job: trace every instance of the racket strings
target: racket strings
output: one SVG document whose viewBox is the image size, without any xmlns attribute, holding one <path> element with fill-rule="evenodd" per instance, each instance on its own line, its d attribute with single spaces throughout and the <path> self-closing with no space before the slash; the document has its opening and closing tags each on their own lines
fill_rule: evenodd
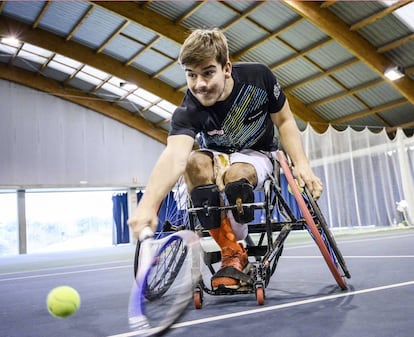
<svg viewBox="0 0 414 337">
<path fill-rule="evenodd" d="M 188 250 L 182 241 L 176 242 L 167 249 L 163 250 L 160 255 L 155 257 L 149 274 L 147 280 L 147 291 L 145 297 L 150 300 L 152 300 L 164 294 L 175 280 L 186 257 Z"/>
</svg>

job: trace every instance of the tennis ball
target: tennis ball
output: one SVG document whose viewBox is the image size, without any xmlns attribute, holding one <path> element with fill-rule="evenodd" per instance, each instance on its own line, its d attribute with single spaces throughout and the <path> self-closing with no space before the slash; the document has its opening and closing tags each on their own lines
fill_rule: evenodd
<svg viewBox="0 0 414 337">
<path fill-rule="evenodd" d="M 80 305 L 80 297 L 78 292 L 73 288 L 69 286 L 60 286 L 55 288 L 50 291 L 47 297 L 47 307 L 50 314 L 56 317 L 60 318 L 64 318 L 69 316 L 75 313 L 79 309 Z"/>
</svg>

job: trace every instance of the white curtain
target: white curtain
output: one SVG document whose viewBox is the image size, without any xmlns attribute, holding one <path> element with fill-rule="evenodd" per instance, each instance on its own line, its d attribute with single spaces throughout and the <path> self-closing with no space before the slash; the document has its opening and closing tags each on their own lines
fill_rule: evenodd
<svg viewBox="0 0 414 337">
<path fill-rule="evenodd" d="M 385 226 L 394 225 L 405 221 L 412 224 L 414 217 L 414 189 L 413 185 L 414 167 L 414 137 L 408 138 L 399 129 L 396 136 L 392 141 L 383 129 L 380 133 L 374 133 L 367 129 L 360 131 L 349 128 L 343 131 L 339 131 L 330 126 L 324 134 L 317 134 L 309 125 L 302 134 L 305 150 L 308 155 L 315 173 L 321 178 L 324 184 L 324 193 L 319 202 L 321 209 L 331 227 Z"/>
</svg>

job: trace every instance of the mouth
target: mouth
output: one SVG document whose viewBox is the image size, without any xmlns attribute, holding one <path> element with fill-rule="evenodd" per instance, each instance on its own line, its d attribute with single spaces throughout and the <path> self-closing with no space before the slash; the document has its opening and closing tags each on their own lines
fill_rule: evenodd
<svg viewBox="0 0 414 337">
<path fill-rule="evenodd" d="M 198 91 L 195 93 L 199 96 L 203 96 L 205 97 L 210 95 L 211 94 L 210 91 Z"/>
</svg>

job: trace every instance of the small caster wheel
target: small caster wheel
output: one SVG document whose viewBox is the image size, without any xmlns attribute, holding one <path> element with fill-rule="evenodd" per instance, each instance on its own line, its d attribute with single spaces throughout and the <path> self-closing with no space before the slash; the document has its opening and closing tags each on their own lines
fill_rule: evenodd
<svg viewBox="0 0 414 337">
<path fill-rule="evenodd" d="M 256 288 L 255 292 L 256 298 L 258 305 L 264 305 L 265 294 L 264 293 L 264 288 L 261 286 L 260 286 Z"/>
<path fill-rule="evenodd" d="M 200 289 L 196 289 L 193 296 L 194 304 L 195 309 L 200 309 L 202 308 L 202 304 L 203 300 L 202 291 Z"/>
</svg>

